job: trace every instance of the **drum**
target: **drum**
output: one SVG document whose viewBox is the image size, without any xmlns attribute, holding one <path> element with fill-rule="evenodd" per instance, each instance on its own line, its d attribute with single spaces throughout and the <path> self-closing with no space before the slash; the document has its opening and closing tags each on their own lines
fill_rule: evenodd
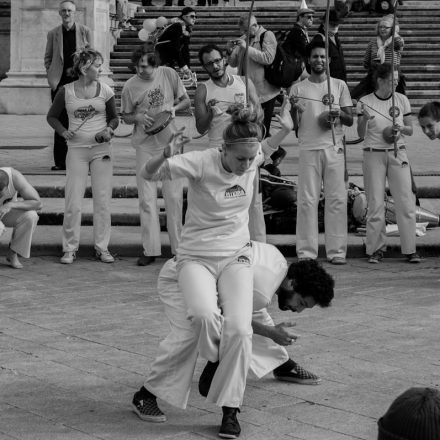
<svg viewBox="0 0 440 440">
<path fill-rule="evenodd" d="M 360 192 L 355 195 L 353 200 L 352 207 L 352 213 L 353 217 L 358 223 L 363 225 L 366 223 L 368 206 L 366 197 L 365 192 Z"/>
<path fill-rule="evenodd" d="M 172 117 L 171 112 L 167 111 L 163 111 L 154 116 L 154 120 L 153 124 L 149 127 L 148 128 L 144 128 L 145 133 L 149 135 L 154 135 L 160 132 L 165 128 L 168 126 L 172 119 Z"/>
</svg>

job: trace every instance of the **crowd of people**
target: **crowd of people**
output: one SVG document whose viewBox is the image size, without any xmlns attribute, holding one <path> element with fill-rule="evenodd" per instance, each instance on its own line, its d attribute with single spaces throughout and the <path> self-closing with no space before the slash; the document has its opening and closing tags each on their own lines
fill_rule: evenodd
<svg viewBox="0 0 440 440">
<path fill-rule="evenodd" d="M 259 378 L 272 371 L 278 381 L 317 385 L 322 380 L 290 358 L 285 348 L 297 340 L 288 321 L 275 325 L 266 308 L 276 296 L 280 310 L 298 313 L 315 306 L 328 307 L 334 296 L 334 280 L 318 261 L 318 234 L 317 211 L 322 186 L 325 198 L 325 244 L 327 261 L 336 265 L 346 264 L 347 243 L 347 194 L 344 178 L 344 130 L 353 124 L 353 102 L 346 81 L 346 70 L 338 30 L 341 19 L 333 10 L 312 39 L 308 33 L 315 13 L 303 2 L 298 11 L 298 20 L 283 45 L 302 63 L 303 75 L 285 92 L 275 131 L 272 125 L 274 106 L 281 90 L 266 80 L 263 68 L 273 62 L 278 44 L 273 33 L 258 24 L 256 16 L 242 16 L 238 23 L 240 36 L 228 43 L 225 54 L 217 44 L 204 45 L 199 52 L 199 61 L 210 79 L 198 85 L 194 99 L 196 129 L 207 137 L 205 150 L 183 152 L 189 140 L 175 122 L 175 112 L 190 107 L 190 100 L 176 68 L 189 67 L 189 60 L 173 64 L 183 52 L 169 60 L 152 44 L 142 44 L 132 55 L 133 76 L 123 86 L 120 112 L 125 123 L 133 125 L 132 145 L 136 152 L 136 169 L 143 252 L 136 264 L 146 267 L 162 254 L 157 206 L 157 182 L 161 183 L 167 214 L 167 225 L 173 257 L 165 263 L 158 277 L 158 292 L 170 323 L 170 332 L 159 346 L 159 351 L 144 385 L 133 395 L 132 408 L 143 421 L 166 422 L 166 417 L 157 404 L 157 397 L 177 407 L 186 408 L 198 356 L 207 362 L 199 381 L 199 393 L 223 409 L 219 437 L 237 438 L 241 431 L 237 416 L 242 405 L 249 370 Z M 55 131 L 54 151 L 55 169 L 66 169 L 65 204 L 61 264 L 73 264 L 79 246 L 82 200 L 90 171 L 93 196 L 94 243 L 97 258 L 106 264 L 115 262 L 108 248 L 111 236 L 112 138 L 119 122 L 113 90 L 99 79 L 104 60 L 102 55 L 91 47 L 91 30 L 74 22 L 75 2 L 63 0 L 58 11 L 63 23 L 48 33 L 45 61 L 53 102 L 46 119 Z M 413 133 L 410 102 L 404 94 L 394 90 L 399 83 L 398 67 L 403 43 L 394 24 L 387 16 L 379 21 L 377 38 L 368 45 L 364 61 L 368 76 L 357 96 L 358 132 L 364 140 L 363 167 L 368 206 L 366 250 L 371 264 L 380 262 L 386 249 L 384 194 L 387 178 L 395 202 L 402 252 L 409 263 L 420 263 L 415 244 L 415 198 L 405 139 Z M 297 210 L 297 261 L 290 265 L 275 247 L 265 243 L 265 226 L 258 178 L 260 166 L 284 152 L 278 146 L 295 129 L 300 149 Z M 20 256 L 28 258 L 41 204 L 38 193 L 18 170 L 0 167 L 0 224 L 14 229 L 7 258 L 12 267 L 21 269 Z M 424 133 L 431 139 L 440 139 L 440 102 L 431 102 L 421 108 L 418 119 Z M 388 413 L 379 422 L 379 438 L 397 438 L 396 429 Z M 195 24 L 195 9 L 184 7 L 179 25 L 183 30 Z M 183 187 L 188 186 L 186 218 L 182 219 Z M 430 389 L 415 392 L 431 399 L 439 399 Z M 326 30 L 332 62 L 327 67 Z M 188 34 L 182 31 L 183 46 L 189 48 Z"/>
</svg>

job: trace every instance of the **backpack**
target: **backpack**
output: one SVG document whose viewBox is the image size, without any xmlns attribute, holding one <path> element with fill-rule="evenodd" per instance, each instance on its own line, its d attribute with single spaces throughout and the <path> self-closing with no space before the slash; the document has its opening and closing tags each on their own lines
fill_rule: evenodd
<svg viewBox="0 0 440 440">
<path fill-rule="evenodd" d="M 282 48 L 282 43 L 286 34 L 285 32 L 282 37 L 276 39 L 278 42 L 274 59 L 270 65 L 264 66 L 265 72 L 265 78 L 268 82 L 276 87 L 287 88 L 291 86 L 293 82 L 299 78 L 302 72 L 302 61 L 300 58 L 292 57 Z M 260 48 L 262 45 L 266 31 L 260 35 Z"/>
</svg>

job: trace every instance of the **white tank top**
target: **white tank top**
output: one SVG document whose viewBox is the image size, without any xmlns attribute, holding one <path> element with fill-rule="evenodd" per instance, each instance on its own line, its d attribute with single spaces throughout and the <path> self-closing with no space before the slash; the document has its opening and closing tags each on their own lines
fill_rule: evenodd
<svg viewBox="0 0 440 440">
<path fill-rule="evenodd" d="M 233 83 L 226 87 L 218 87 L 211 79 L 204 83 L 206 87 L 206 98 L 205 103 L 207 104 L 210 100 L 215 99 L 219 101 L 216 105 L 217 109 L 214 109 L 214 116 L 212 120 L 208 131 L 209 143 L 209 148 L 217 148 L 222 146 L 223 142 L 223 131 L 230 122 L 230 115 L 226 112 L 230 105 L 236 103 L 245 103 L 246 97 L 246 90 L 245 85 L 241 77 L 236 75 L 232 75 Z"/>
<path fill-rule="evenodd" d="M 3 167 L 5 168 L 0 168 L 0 170 L 4 171 L 8 176 L 9 178 L 9 182 L 7 188 L 4 189 L 0 194 L 0 206 L 12 200 L 13 201 L 17 201 L 17 191 L 14 186 L 13 184 L 12 175 L 12 168 L 8 167 Z"/>
</svg>

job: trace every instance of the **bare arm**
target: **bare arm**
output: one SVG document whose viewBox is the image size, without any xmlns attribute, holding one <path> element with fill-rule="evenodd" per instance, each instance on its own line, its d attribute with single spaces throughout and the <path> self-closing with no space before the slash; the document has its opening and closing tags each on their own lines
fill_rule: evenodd
<svg viewBox="0 0 440 440">
<path fill-rule="evenodd" d="M 19 194 L 23 200 L 15 201 L 11 201 L 6 203 L 0 207 L 0 219 L 12 209 L 16 209 L 25 211 L 40 210 L 42 206 L 40 198 L 38 193 L 20 172 L 14 169 L 12 171 L 12 178 L 13 184 Z"/>
<path fill-rule="evenodd" d="M 213 118 L 212 105 L 206 104 L 206 86 L 203 84 L 199 84 L 196 90 L 194 98 L 195 116 L 196 125 L 197 131 L 201 134 L 205 133 L 209 128 Z"/>
</svg>

